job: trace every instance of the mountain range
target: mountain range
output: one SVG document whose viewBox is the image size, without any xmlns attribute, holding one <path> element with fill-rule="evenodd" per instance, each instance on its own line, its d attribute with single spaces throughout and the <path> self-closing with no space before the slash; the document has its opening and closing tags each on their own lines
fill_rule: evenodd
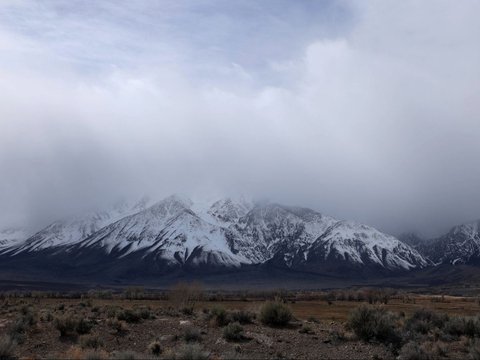
<svg viewBox="0 0 480 360">
<path fill-rule="evenodd" d="M 350 221 L 338 220 L 310 209 L 265 202 L 254 202 L 243 199 L 224 198 L 205 203 L 199 203 L 178 195 L 173 195 L 155 203 L 146 199 L 133 203 L 122 202 L 108 209 L 58 220 L 29 236 L 21 229 L 0 230 L 0 270 L 16 273 L 43 274 L 61 279 L 83 278 L 110 281 L 122 279 L 156 279 L 176 273 L 190 274 L 239 272 L 254 268 L 258 271 L 268 273 L 271 269 L 308 274 L 317 274 L 340 277 L 403 274 L 444 264 L 475 264 L 480 256 L 479 222 L 457 226 L 439 239 L 424 240 L 413 234 L 403 235 L 398 239 L 369 226 Z"/>
</svg>

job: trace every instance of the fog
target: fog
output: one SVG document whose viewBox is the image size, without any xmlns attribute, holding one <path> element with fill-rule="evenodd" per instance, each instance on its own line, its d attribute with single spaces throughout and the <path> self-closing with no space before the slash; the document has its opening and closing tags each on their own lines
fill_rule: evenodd
<svg viewBox="0 0 480 360">
<path fill-rule="evenodd" d="M 25 224 L 31 227 L 71 211 L 111 202 L 120 197 L 139 197 L 147 193 L 156 199 L 172 193 L 225 195 L 242 193 L 257 198 L 310 207 L 335 217 L 363 222 L 393 234 L 414 230 L 431 237 L 458 223 L 480 218 L 480 29 L 478 1 L 274 1 L 159 1 L 100 1 L 96 2 L 57 0 L 38 1 L 4 0 L 0 5 L 0 225 Z"/>
</svg>

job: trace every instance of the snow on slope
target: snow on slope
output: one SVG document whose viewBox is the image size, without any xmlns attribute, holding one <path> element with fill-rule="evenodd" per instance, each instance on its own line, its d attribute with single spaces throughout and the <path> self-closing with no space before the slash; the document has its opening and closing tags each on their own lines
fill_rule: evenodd
<svg viewBox="0 0 480 360">
<path fill-rule="evenodd" d="M 230 227 L 236 235 L 235 247 L 241 254 L 255 262 L 263 262 L 273 257 L 279 251 L 283 251 L 286 258 L 290 258 L 290 253 L 294 252 L 299 248 L 308 246 L 330 226 L 335 223 L 334 219 L 309 209 L 283 206 L 276 204 L 262 204 L 255 207 L 237 222 Z"/>
<path fill-rule="evenodd" d="M 0 230 L 0 252 L 7 249 L 17 246 L 27 239 L 30 233 L 26 230 L 21 228 L 8 228 L 6 229 Z"/>
<path fill-rule="evenodd" d="M 467 263 L 472 260 L 480 257 L 480 235 L 479 231 L 480 227 L 480 220 L 459 225 L 452 228 L 448 233 L 441 237 L 427 242 L 420 249 L 434 262 L 438 264 L 443 263 L 460 264 Z"/>
<path fill-rule="evenodd" d="M 414 268 L 421 268 L 427 266 L 427 262 L 416 250 L 400 241 L 394 237 L 383 233 L 371 227 L 353 222 L 345 221 L 339 221 L 325 232 L 316 242 L 312 247 L 312 253 L 308 256 L 323 256 L 325 260 L 330 258 L 350 262 L 350 263 L 367 265 L 367 263 L 377 265 L 392 270 L 408 270 Z"/>
<path fill-rule="evenodd" d="M 143 250 L 147 253 L 157 252 L 161 254 L 163 259 L 173 263 L 177 262 L 184 263 L 190 260 L 194 264 L 198 264 L 213 257 L 216 262 L 221 261 L 230 266 L 239 266 L 241 262 L 249 262 L 246 258 L 233 254 L 227 242 L 226 229 L 201 219 L 190 209 L 192 202 L 181 197 L 174 195 L 165 199 L 145 210 L 122 219 L 102 229 L 81 243 L 79 247 L 103 247 L 108 254 L 113 251 L 121 253 L 122 257 L 136 251 Z M 199 256 L 189 259 L 194 252 Z"/>
<path fill-rule="evenodd" d="M 309 264 L 312 258 L 321 261 L 337 260 L 367 266 L 373 265 L 392 270 L 405 270 L 425 266 L 426 262 L 418 252 L 393 237 L 367 226 L 344 221 L 339 221 L 309 209 L 269 203 L 256 204 L 246 200 L 229 198 L 200 203 L 174 194 L 149 207 L 143 202 L 134 206 L 123 204 L 107 211 L 97 212 L 81 217 L 55 222 L 33 236 L 9 253 L 15 255 L 24 251 L 31 252 L 51 248 L 71 254 L 83 254 L 85 249 L 92 249 L 119 260 L 127 258 L 129 254 L 139 254 L 143 260 L 149 257 L 174 265 L 189 266 L 239 267 L 243 264 L 260 264 L 274 260 L 293 269 L 298 265 Z"/>
<path fill-rule="evenodd" d="M 121 202 L 106 211 L 94 212 L 81 216 L 72 217 L 54 222 L 27 239 L 24 243 L 20 243 L 17 248 L 12 250 L 17 254 L 26 251 L 28 252 L 75 244 L 83 240 L 89 236 L 110 223 L 118 220 L 129 214 L 140 211 L 145 208 L 149 200 L 145 198 L 133 204 L 133 205 L 126 202 Z"/>
</svg>

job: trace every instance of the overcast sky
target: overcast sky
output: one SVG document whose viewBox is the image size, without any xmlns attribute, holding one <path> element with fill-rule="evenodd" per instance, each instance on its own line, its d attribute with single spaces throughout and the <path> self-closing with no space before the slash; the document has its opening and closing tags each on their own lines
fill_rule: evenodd
<svg viewBox="0 0 480 360">
<path fill-rule="evenodd" d="M 16 222 L 33 223 L 47 214 L 59 214 L 69 209 L 124 196 L 152 195 L 157 198 L 175 192 L 190 194 L 226 194 L 241 193 L 286 203 L 307 206 L 339 218 L 361 221 L 393 234 L 413 230 L 429 235 L 440 233 L 452 225 L 480 217 L 480 2 L 475 0 L 382 0 L 360 1 L 222 0 L 161 1 L 139 0 L 1 0 L 0 5 L 0 225 Z"/>
</svg>

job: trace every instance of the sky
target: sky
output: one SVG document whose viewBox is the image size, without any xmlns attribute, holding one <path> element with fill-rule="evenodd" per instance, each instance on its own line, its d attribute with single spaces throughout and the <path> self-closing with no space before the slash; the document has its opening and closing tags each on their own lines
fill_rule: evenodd
<svg viewBox="0 0 480 360">
<path fill-rule="evenodd" d="M 480 218 L 480 21 L 480 2 L 476 0 L 367 0 L 363 1 L 331 0 L 244 0 L 240 1 L 218 0 L 97 0 L 0 0 L 0 225 L 41 223 L 71 211 L 109 202 L 120 197 L 139 197 L 145 194 L 158 198 L 174 193 L 227 195 L 238 194 L 312 208 L 338 218 L 356 220 L 393 234 L 411 230 L 429 236 L 438 235 L 453 225 Z"/>
</svg>

